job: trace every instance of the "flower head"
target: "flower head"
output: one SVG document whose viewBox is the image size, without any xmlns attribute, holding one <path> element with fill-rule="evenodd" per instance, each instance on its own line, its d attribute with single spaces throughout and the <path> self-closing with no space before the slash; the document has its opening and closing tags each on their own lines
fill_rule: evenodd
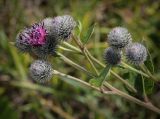
<svg viewBox="0 0 160 119">
<path fill-rule="evenodd" d="M 108 37 L 108 41 L 109 45 L 117 49 L 120 49 L 126 47 L 130 42 L 131 44 L 132 39 L 130 34 L 126 28 L 120 27 L 116 27 L 114 28 L 109 32 Z"/>
<path fill-rule="evenodd" d="M 37 60 L 31 64 L 30 69 L 30 75 L 32 79 L 38 82 L 43 83 L 44 83 L 50 80 L 53 74 L 52 72 L 53 70 L 51 65 L 47 62 L 43 60 Z"/>
<path fill-rule="evenodd" d="M 119 64 L 121 61 L 121 51 L 115 49 L 111 47 L 110 47 L 106 49 L 104 54 L 104 58 L 106 62 L 106 64 L 115 65 Z"/>
<path fill-rule="evenodd" d="M 42 23 L 37 24 L 39 23 L 37 23 L 33 25 L 29 30 L 28 28 L 28 36 L 29 34 L 28 40 L 29 44 L 33 46 L 44 45 L 46 41 L 46 37 L 47 33 L 46 29 L 44 27 L 43 21 Z"/>
<path fill-rule="evenodd" d="M 63 15 L 65 16 L 59 16 L 54 18 L 53 21 L 54 26 L 55 26 L 53 30 L 54 34 L 55 35 L 57 39 L 66 40 L 70 38 L 72 30 L 75 28 L 76 24 L 76 23 L 73 18 L 74 17 L 72 17 L 68 15 Z"/>
<path fill-rule="evenodd" d="M 16 39 L 16 45 L 19 50 L 25 52 L 31 52 L 33 53 L 40 58 L 44 59 L 45 58 L 49 55 L 54 55 L 58 45 L 59 44 L 61 40 L 67 40 L 70 36 L 73 29 L 76 25 L 76 24 L 72 17 L 68 15 L 63 15 L 65 16 L 59 16 L 54 18 L 46 18 L 42 21 L 40 23 L 36 23 L 30 27 L 24 30 L 19 34 L 18 35 Z"/>
<path fill-rule="evenodd" d="M 18 41 L 16 42 L 20 42 L 20 43 L 25 45 L 36 46 L 45 44 L 46 38 L 45 38 L 47 34 L 47 33 L 46 29 L 45 29 L 43 24 L 39 23 L 39 24 L 37 23 L 28 28 L 26 28 L 20 33 L 18 35 L 16 40 Z"/>
<path fill-rule="evenodd" d="M 133 64 L 138 65 L 143 63 L 147 58 L 147 50 L 146 49 L 142 44 L 138 43 L 133 43 L 127 47 L 125 51 L 127 60 Z"/>
</svg>

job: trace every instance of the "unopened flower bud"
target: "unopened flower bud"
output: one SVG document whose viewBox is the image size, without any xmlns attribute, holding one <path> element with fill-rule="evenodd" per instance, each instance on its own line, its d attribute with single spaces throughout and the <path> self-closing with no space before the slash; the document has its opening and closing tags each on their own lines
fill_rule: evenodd
<svg viewBox="0 0 160 119">
<path fill-rule="evenodd" d="M 129 43 L 133 42 L 132 41 L 131 35 L 126 28 L 120 27 L 116 27 L 114 28 L 109 32 L 108 37 L 108 42 L 110 46 L 116 48 L 116 49 L 120 49 L 126 47 Z"/>
<path fill-rule="evenodd" d="M 106 49 L 104 54 L 104 58 L 106 62 L 106 64 L 112 65 L 116 65 L 120 63 L 121 61 L 121 51 L 115 49 L 111 47 L 110 47 Z"/>
<path fill-rule="evenodd" d="M 147 56 L 147 50 L 146 49 L 142 44 L 138 43 L 133 43 L 127 47 L 125 51 L 127 60 L 133 64 L 137 65 L 142 64 L 145 60 L 146 62 Z"/>
<path fill-rule="evenodd" d="M 55 30 L 54 28 L 55 34 L 56 34 L 58 39 L 65 40 L 69 39 L 71 35 L 72 31 L 75 27 L 76 26 L 76 22 L 74 21 L 73 17 L 72 17 L 68 15 L 63 15 L 65 16 L 61 16 L 55 17 L 53 23 L 54 21 Z"/>
<path fill-rule="evenodd" d="M 31 64 L 30 69 L 30 75 L 32 79 L 40 83 L 44 83 L 48 81 L 52 78 L 53 72 L 51 71 L 53 71 L 52 67 L 48 62 L 41 60 L 37 60 Z"/>
</svg>

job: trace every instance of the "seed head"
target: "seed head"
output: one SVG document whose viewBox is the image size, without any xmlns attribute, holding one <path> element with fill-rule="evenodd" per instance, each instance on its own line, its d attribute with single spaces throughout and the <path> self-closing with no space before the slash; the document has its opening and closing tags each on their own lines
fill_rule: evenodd
<svg viewBox="0 0 160 119">
<path fill-rule="evenodd" d="M 30 69 L 30 75 L 32 79 L 40 83 L 44 83 L 50 80 L 53 74 L 52 72 L 53 70 L 51 65 L 47 62 L 43 60 L 37 60 L 31 64 Z"/>
<path fill-rule="evenodd" d="M 137 65 L 142 64 L 145 60 L 146 62 L 147 56 L 147 50 L 146 49 L 142 44 L 138 43 L 133 43 L 131 44 L 127 47 L 125 51 L 127 60 L 133 64 Z"/>
<path fill-rule="evenodd" d="M 108 37 L 108 41 L 109 45 L 117 49 L 120 49 L 125 47 L 130 43 L 131 43 L 132 40 L 131 35 L 126 28 L 120 27 L 116 27 L 114 28 L 109 32 Z"/>
<path fill-rule="evenodd" d="M 121 61 L 121 51 L 115 49 L 111 47 L 110 47 L 106 49 L 104 54 L 104 58 L 106 62 L 106 64 L 115 65 L 119 64 Z"/>
</svg>

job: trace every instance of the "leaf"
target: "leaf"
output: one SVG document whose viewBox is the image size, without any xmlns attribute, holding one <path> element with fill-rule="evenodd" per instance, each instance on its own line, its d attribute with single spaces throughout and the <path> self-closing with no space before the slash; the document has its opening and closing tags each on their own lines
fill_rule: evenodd
<svg viewBox="0 0 160 119">
<path fill-rule="evenodd" d="M 129 84 L 133 86 L 134 86 L 135 82 L 135 78 L 137 75 L 137 73 L 131 71 L 127 71 L 129 72 L 123 74 L 123 78 L 128 81 Z M 129 86 L 124 85 L 125 90 L 131 95 L 132 95 L 132 96 L 136 94 L 134 93 L 133 92 L 130 88 L 127 87 Z"/>
<path fill-rule="evenodd" d="M 148 80 L 143 77 L 144 83 L 144 89 L 146 94 L 148 95 L 153 93 L 154 89 L 154 81 L 150 80 Z"/>
<path fill-rule="evenodd" d="M 90 39 L 94 31 L 95 25 L 94 23 L 93 25 L 89 27 L 88 32 L 87 30 L 86 34 L 82 39 L 83 43 L 86 44 Z"/>
<path fill-rule="evenodd" d="M 145 63 L 147 67 L 149 70 L 150 71 L 153 73 L 154 73 L 154 68 L 153 59 L 151 54 L 149 50 L 147 49 L 148 57 L 147 56 L 147 61 Z M 143 37 L 142 41 L 143 39 L 142 44 L 144 44 L 146 48 L 148 48 L 147 43 L 144 41 L 146 41 Z"/>
<path fill-rule="evenodd" d="M 99 87 L 102 86 L 103 83 L 106 79 L 109 73 L 111 67 L 109 66 L 107 67 L 105 67 L 97 78 L 90 79 L 89 83 L 92 85 Z"/>
<path fill-rule="evenodd" d="M 152 93 L 154 89 L 154 82 L 151 80 L 149 80 L 145 78 L 140 75 L 138 75 L 135 81 L 135 88 L 137 89 L 138 93 L 142 95 L 142 94 L 146 93 L 148 95 L 152 94 Z M 144 83 L 143 85 L 143 81 L 144 79 Z"/>
<path fill-rule="evenodd" d="M 137 90 L 140 95 L 144 94 L 143 93 L 143 86 L 142 82 L 141 75 L 137 75 L 136 79 L 135 77 L 135 82 L 134 86 Z"/>
<path fill-rule="evenodd" d="M 131 85 L 134 85 L 135 83 L 135 78 L 137 77 L 137 73 L 131 71 L 127 71 L 127 73 L 124 73 L 123 78 L 127 80 Z"/>
<path fill-rule="evenodd" d="M 78 30 L 78 36 L 80 36 L 82 31 L 82 25 L 81 21 L 78 21 L 78 28 L 79 32 Z"/>
<path fill-rule="evenodd" d="M 150 71 L 153 73 L 154 73 L 154 66 L 151 54 L 148 50 L 147 48 L 148 56 L 149 57 L 145 63 L 147 67 L 149 70 Z"/>
</svg>

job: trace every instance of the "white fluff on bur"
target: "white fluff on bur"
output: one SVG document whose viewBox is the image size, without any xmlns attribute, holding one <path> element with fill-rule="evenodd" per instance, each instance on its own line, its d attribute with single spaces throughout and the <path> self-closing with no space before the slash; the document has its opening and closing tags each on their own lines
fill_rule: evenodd
<svg viewBox="0 0 160 119">
<path fill-rule="evenodd" d="M 109 45 L 117 49 L 120 49 L 125 47 L 132 42 L 132 38 L 131 35 L 127 29 L 122 27 L 116 27 L 114 28 L 109 32 L 107 42 L 108 40 Z"/>
<path fill-rule="evenodd" d="M 131 44 L 126 48 L 125 52 L 127 60 L 133 64 L 138 65 L 142 64 L 145 60 L 146 62 L 147 56 L 147 51 L 145 47 L 146 46 L 141 45 L 143 44 L 137 43 L 133 43 Z"/>
<path fill-rule="evenodd" d="M 37 60 L 33 62 L 30 67 L 29 71 L 31 78 L 37 82 L 42 83 L 44 83 L 48 81 L 52 78 L 53 72 L 52 66 L 47 62 L 42 60 Z"/>
</svg>

